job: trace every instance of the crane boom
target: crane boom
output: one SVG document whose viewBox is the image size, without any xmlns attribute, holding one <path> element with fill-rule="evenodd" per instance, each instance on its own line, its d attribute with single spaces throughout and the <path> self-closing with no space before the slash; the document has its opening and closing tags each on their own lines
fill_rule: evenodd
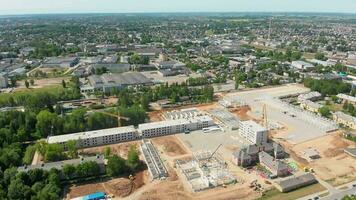
<svg viewBox="0 0 356 200">
<path fill-rule="evenodd" d="M 209 158 L 209 160 L 212 158 L 222 145 L 221 143 L 211 155 Z"/>
</svg>

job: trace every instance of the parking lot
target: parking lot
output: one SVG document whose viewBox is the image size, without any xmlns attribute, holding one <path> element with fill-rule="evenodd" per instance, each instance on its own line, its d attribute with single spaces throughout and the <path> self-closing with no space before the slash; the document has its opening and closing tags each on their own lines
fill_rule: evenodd
<svg viewBox="0 0 356 200">
<path fill-rule="evenodd" d="M 277 136 L 283 138 L 294 144 L 300 143 L 329 134 L 329 133 L 334 127 L 333 122 L 325 120 L 325 119 L 315 115 L 290 106 L 279 100 L 279 97 L 288 95 L 304 93 L 309 91 L 309 89 L 303 86 L 294 84 L 278 87 L 234 93 L 228 95 L 232 98 L 236 97 L 237 98 L 242 99 L 251 107 L 251 111 L 248 114 L 257 119 L 261 118 L 263 105 L 266 105 L 267 109 L 267 117 L 269 121 L 280 123 L 286 128 L 286 132 Z"/>
</svg>

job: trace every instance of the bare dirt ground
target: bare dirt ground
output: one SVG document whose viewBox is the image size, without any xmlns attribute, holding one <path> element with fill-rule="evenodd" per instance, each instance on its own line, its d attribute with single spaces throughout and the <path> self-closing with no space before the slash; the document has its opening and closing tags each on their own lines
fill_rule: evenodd
<svg viewBox="0 0 356 200">
<path fill-rule="evenodd" d="M 322 137 L 320 138 L 295 145 L 288 145 L 284 147 L 291 150 L 290 153 L 292 158 L 298 162 L 302 166 L 307 166 L 313 168 L 317 176 L 326 181 L 331 180 L 337 184 L 339 178 L 344 180 L 346 176 L 349 180 L 348 181 L 356 180 L 356 172 L 355 159 L 343 152 L 344 148 L 349 147 L 355 147 L 356 144 L 341 137 L 339 132 Z M 316 149 L 320 154 L 321 158 L 310 162 L 305 159 L 301 157 L 301 152 L 310 147 Z M 284 141 L 283 143 L 285 146 L 286 144 Z"/>
<path fill-rule="evenodd" d="M 128 196 L 140 188 L 147 182 L 148 178 L 147 170 L 145 171 L 140 172 L 134 176 L 134 180 L 132 181 L 127 178 L 118 178 L 103 182 L 99 182 L 87 184 L 79 185 L 75 185 L 69 188 L 69 193 L 65 199 L 69 199 L 87 195 L 93 193 L 101 191 L 102 192 L 113 195 L 116 197 L 124 197 Z"/>
<path fill-rule="evenodd" d="M 150 122 L 155 122 L 164 120 L 163 119 L 162 115 L 164 112 L 164 110 L 159 110 L 161 111 L 153 111 L 148 113 L 148 116 L 150 120 Z"/>
<path fill-rule="evenodd" d="M 187 154 L 187 150 L 185 148 L 175 136 L 164 136 L 166 137 L 161 137 L 153 139 L 152 140 L 153 144 L 157 147 L 161 147 L 165 154 L 166 154 L 170 157 L 173 157 L 185 155 Z"/>
<path fill-rule="evenodd" d="M 31 86 L 30 84 L 30 88 L 41 88 L 49 86 L 60 85 L 62 84 L 62 80 L 65 80 L 67 83 L 70 79 L 70 77 L 56 77 L 58 78 L 53 78 L 35 79 L 34 77 L 34 86 Z M 18 81 L 18 85 L 17 89 L 22 89 L 26 88 L 25 83 L 25 81 Z"/>
<path fill-rule="evenodd" d="M 106 148 L 109 147 L 111 148 L 111 154 L 115 154 L 120 156 L 124 158 L 127 158 L 127 154 L 129 149 L 131 145 L 135 145 L 138 149 L 140 142 L 138 141 L 131 141 L 133 142 L 128 142 L 110 145 L 108 145 L 97 147 L 88 148 L 80 150 L 79 154 L 87 154 L 92 155 L 99 154 L 103 154 Z"/>
<path fill-rule="evenodd" d="M 244 107 L 241 107 L 229 109 L 230 112 L 234 114 L 239 118 L 242 120 L 249 120 L 253 119 L 252 117 L 247 114 L 250 110 L 251 111 L 250 107 L 246 106 L 242 106 Z"/>
</svg>

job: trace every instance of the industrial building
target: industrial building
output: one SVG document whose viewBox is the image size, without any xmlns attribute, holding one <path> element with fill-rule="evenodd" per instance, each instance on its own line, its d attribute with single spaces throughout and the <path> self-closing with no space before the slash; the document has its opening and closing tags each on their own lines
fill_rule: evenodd
<svg viewBox="0 0 356 200">
<path fill-rule="evenodd" d="M 342 100 L 343 103 L 348 102 L 346 103 L 350 103 L 354 105 L 356 104 L 356 97 L 351 96 L 344 94 L 338 94 L 337 97 Z"/>
<path fill-rule="evenodd" d="M 75 57 L 48 57 L 50 58 L 46 58 L 46 59 L 42 65 L 42 67 L 47 68 L 68 68 L 73 67 L 79 63 L 79 58 Z"/>
<path fill-rule="evenodd" d="M 259 153 L 263 151 L 271 155 L 276 159 L 281 159 L 285 157 L 285 153 L 281 145 L 280 145 L 276 143 L 263 143 L 265 144 L 257 145 L 250 145 L 241 149 L 237 151 L 232 153 L 232 159 L 233 163 L 239 166 L 246 167 L 253 165 L 259 161 Z"/>
<path fill-rule="evenodd" d="M 333 113 L 333 118 L 336 123 L 341 124 L 347 127 L 354 129 L 356 129 L 356 118 L 350 115 L 344 113 L 340 111 Z"/>
<path fill-rule="evenodd" d="M 102 173 L 105 173 L 105 165 L 104 156 L 102 155 L 98 155 L 96 156 L 88 157 L 84 157 L 76 159 L 67 160 L 55 162 L 46 163 L 35 165 L 31 165 L 19 167 L 16 169 L 20 172 L 27 172 L 31 170 L 38 169 L 44 170 L 45 171 L 49 171 L 52 169 L 56 169 L 60 171 L 62 171 L 63 167 L 66 165 L 71 165 L 76 166 L 83 163 L 90 162 L 95 162 L 99 165 L 101 174 Z M 61 178 L 64 178 L 64 176 L 61 176 Z"/>
<path fill-rule="evenodd" d="M 204 115 L 196 108 L 188 108 L 186 109 L 177 110 L 169 111 L 164 113 L 163 116 L 166 120 L 184 119 L 191 119 L 200 116 Z"/>
<path fill-rule="evenodd" d="M 82 132 L 71 134 L 52 136 L 48 137 L 47 142 L 50 144 L 55 143 L 63 145 L 64 148 L 66 148 L 66 143 L 71 140 L 77 141 L 78 148 L 84 148 L 96 146 L 112 144 L 122 142 L 134 140 L 138 138 L 137 130 L 132 126 L 128 126 L 126 127 L 122 127 L 107 129 L 98 130 L 92 131 Z"/>
<path fill-rule="evenodd" d="M 140 144 L 140 149 L 144 158 L 145 161 L 148 167 L 150 175 L 153 181 L 155 179 L 160 179 L 168 177 L 168 172 L 161 159 L 156 149 L 150 141 L 146 140 L 145 139 L 141 145 Z"/>
<path fill-rule="evenodd" d="M 311 92 L 299 95 L 298 98 L 298 102 L 301 103 L 301 102 L 309 100 L 310 101 L 316 101 L 321 99 L 322 97 L 322 96 L 319 92 L 315 91 L 314 91 L 312 92 Z"/>
<path fill-rule="evenodd" d="M 153 82 L 142 74 L 143 73 L 137 72 L 127 72 L 125 73 L 117 74 L 113 74 L 93 75 L 88 77 L 89 83 L 89 85 L 85 85 L 81 87 L 81 92 L 86 93 L 90 93 L 96 91 L 109 92 L 113 90 L 114 88 L 118 89 L 122 89 L 128 87 L 148 86 L 153 85 Z"/>
<path fill-rule="evenodd" d="M 290 174 L 289 169 L 287 165 L 281 161 L 277 160 L 266 152 L 263 151 L 259 153 L 259 163 L 272 173 L 271 177 L 282 177 L 287 175 Z"/>
<path fill-rule="evenodd" d="M 305 70 L 310 70 L 314 68 L 315 66 L 313 64 L 305 62 L 306 61 L 292 61 L 291 66 L 293 68 L 304 71 Z"/>
<path fill-rule="evenodd" d="M 316 103 L 309 100 L 305 100 L 305 101 L 300 102 L 300 107 L 303 109 L 308 110 L 308 111 L 317 113 L 322 106 L 321 104 Z"/>
<path fill-rule="evenodd" d="M 221 123 L 225 125 L 227 129 L 232 130 L 237 130 L 239 127 L 240 123 L 240 119 L 236 116 L 227 110 L 225 109 L 212 109 L 208 111 L 211 116 L 215 118 L 221 122 Z"/>
<path fill-rule="evenodd" d="M 214 125 L 213 119 L 208 116 L 199 116 L 192 119 L 183 119 L 171 120 L 141 124 L 138 126 L 138 130 L 140 134 L 141 134 L 143 138 L 155 137 L 160 136 L 173 134 L 193 131 L 196 130 L 200 130 Z"/>
<path fill-rule="evenodd" d="M 239 125 L 239 132 L 240 136 L 247 140 L 250 144 L 262 144 L 267 142 L 268 138 L 268 130 L 255 122 L 251 120 L 247 120 L 249 121 L 241 121 Z"/>
<path fill-rule="evenodd" d="M 316 183 L 317 183 L 317 181 L 314 175 L 310 173 L 303 173 L 301 174 L 295 175 L 278 180 L 273 182 L 273 185 L 281 192 L 287 192 L 306 186 Z"/>
</svg>

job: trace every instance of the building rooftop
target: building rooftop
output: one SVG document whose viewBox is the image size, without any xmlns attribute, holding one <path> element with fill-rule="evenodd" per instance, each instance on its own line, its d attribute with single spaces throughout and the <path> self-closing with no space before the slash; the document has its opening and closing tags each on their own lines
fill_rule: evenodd
<svg viewBox="0 0 356 200">
<path fill-rule="evenodd" d="M 253 131 L 258 132 L 267 131 L 267 129 L 254 121 L 250 120 L 246 121 L 243 121 L 239 122 L 243 125 L 241 126 L 246 126 L 253 130 Z"/>
<path fill-rule="evenodd" d="M 62 169 L 64 165 L 78 165 L 82 163 L 93 161 L 99 164 L 104 164 L 104 156 L 100 155 L 97 156 L 87 157 L 86 157 L 75 159 L 61 161 L 55 162 L 46 163 L 37 165 L 33 165 L 18 167 L 18 171 L 27 171 L 35 169 L 40 169 L 48 171 L 52 169 L 53 168 L 60 170 Z"/>
<path fill-rule="evenodd" d="M 344 113 L 340 111 L 336 112 L 335 111 L 334 116 L 336 116 L 338 118 L 339 118 L 345 121 L 354 123 L 355 125 L 356 121 L 356 118 L 350 115 Z"/>
<path fill-rule="evenodd" d="M 272 173 L 288 169 L 288 166 L 284 163 L 278 160 L 277 160 L 273 157 L 267 153 L 263 151 L 259 153 L 259 159 L 260 163 L 262 163 L 267 166 L 272 170 L 275 172 L 272 172 Z"/>
<path fill-rule="evenodd" d="M 196 117 L 191 119 L 187 119 L 181 118 L 183 119 L 170 120 L 155 122 L 140 124 L 138 127 L 139 130 L 145 130 L 155 128 L 160 128 L 170 126 L 180 125 L 184 124 L 197 122 L 202 121 L 212 121 L 212 118 L 208 116 L 198 116 Z"/>
<path fill-rule="evenodd" d="M 276 185 L 277 183 L 282 190 L 283 191 L 289 191 L 294 188 L 297 188 L 304 185 L 309 184 L 316 182 L 317 182 L 314 175 L 310 173 L 304 173 L 302 174 L 292 176 L 282 179 L 275 181 Z"/>
<path fill-rule="evenodd" d="M 52 136 L 48 137 L 47 141 L 49 144 L 56 143 L 66 142 L 72 140 L 76 140 L 92 138 L 106 136 L 131 132 L 136 132 L 136 128 L 135 130 L 134 126 L 127 126 L 125 127 L 121 127 L 106 129 L 92 131 L 82 132 L 70 134 L 60 135 L 56 136 Z"/>
<path fill-rule="evenodd" d="M 345 148 L 344 151 L 346 153 L 350 155 L 351 155 L 351 156 L 356 158 L 356 148 Z"/>
<path fill-rule="evenodd" d="M 339 98 L 353 103 L 356 102 L 356 97 L 351 96 L 344 94 L 338 94 L 337 97 Z"/>
</svg>

